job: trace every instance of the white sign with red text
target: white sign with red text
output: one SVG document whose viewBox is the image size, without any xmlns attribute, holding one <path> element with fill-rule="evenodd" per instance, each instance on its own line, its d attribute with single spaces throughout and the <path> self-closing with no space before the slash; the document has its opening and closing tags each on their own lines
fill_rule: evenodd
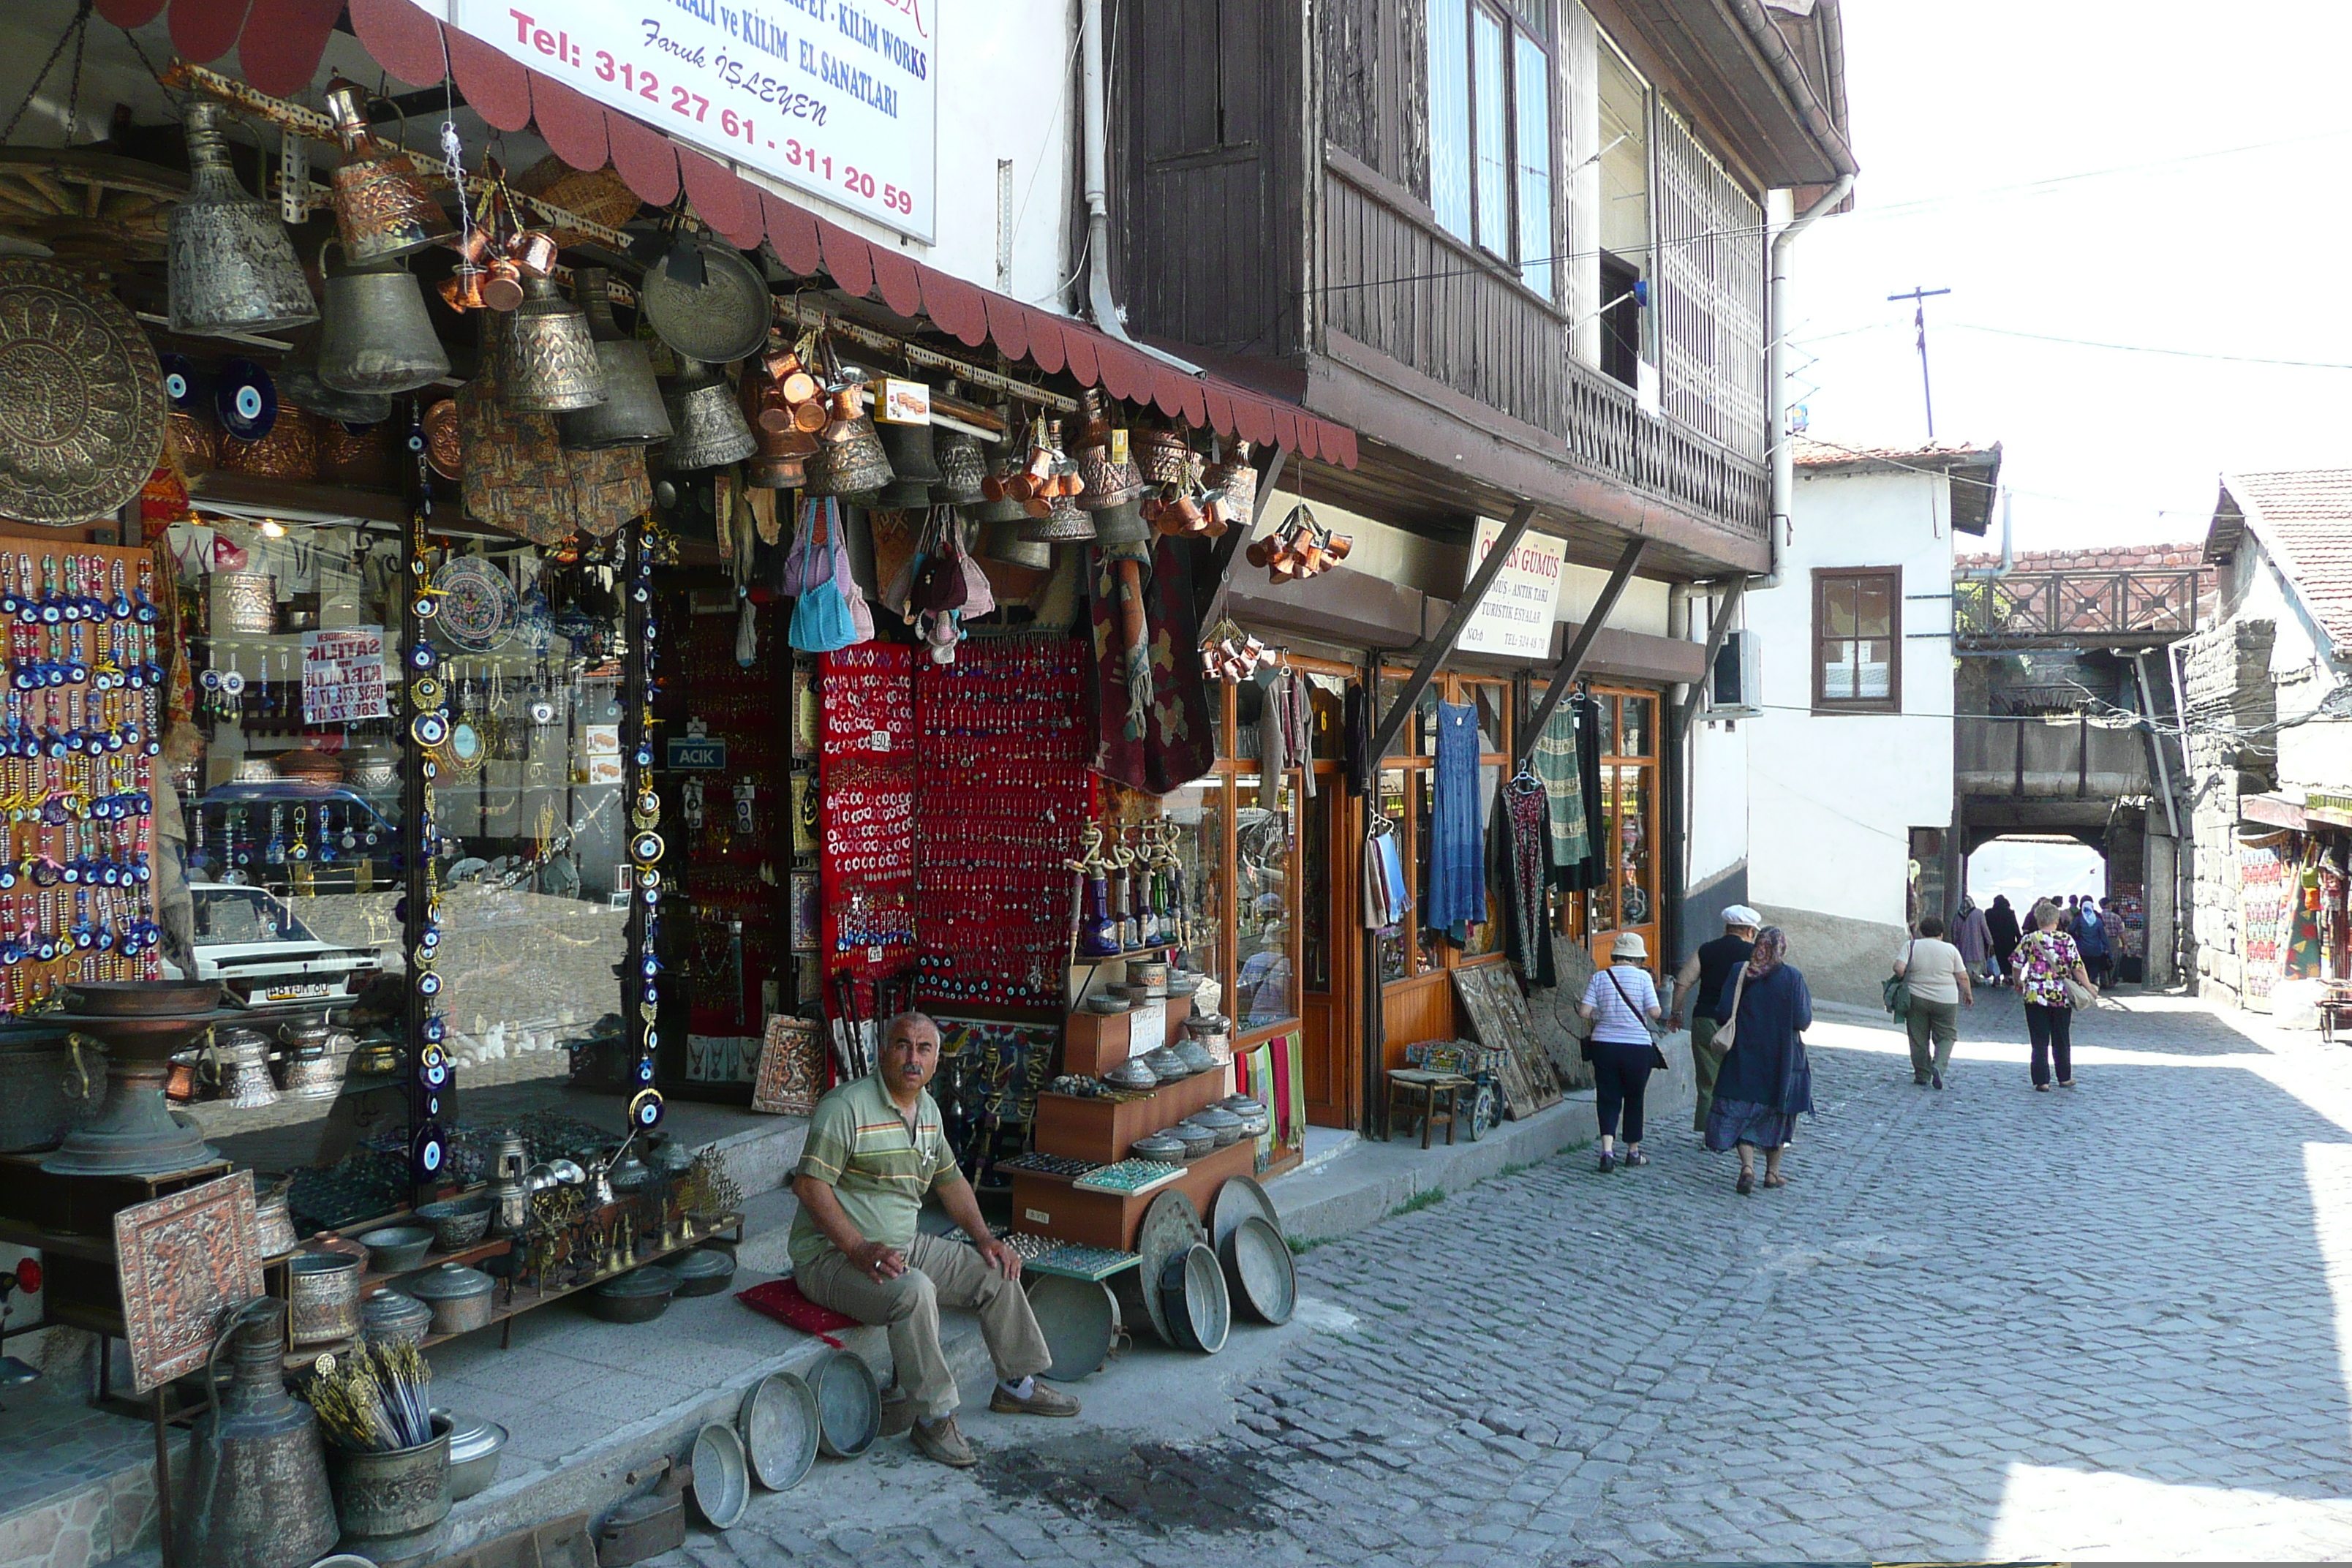
<svg viewBox="0 0 2352 1568">
<path fill-rule="evenodd" d="M 927 242 L 933 238 L 936 174 L 937 69 L 935 9 L 940 0 L 456 0 L 454 25 L 532 68 L 674 136 Z"/>
<path fill-rule="evenodd" d="M 1535 659 L 1549 658 L 1559 590 L 1564 574 L 1564 540 L 1531 531 L 1523 533 L 1467 624 L 1457 646 L 1463 650 Z M 1495 519 L 1479 519 L 1467 571 L 1474 575 L 1497 542 L 1504 525 Z"/>
</svg>

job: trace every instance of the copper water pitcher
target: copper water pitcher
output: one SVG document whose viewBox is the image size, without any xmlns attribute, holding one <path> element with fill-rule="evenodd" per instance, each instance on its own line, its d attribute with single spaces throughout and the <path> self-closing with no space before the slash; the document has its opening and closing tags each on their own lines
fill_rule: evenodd
<svg viewBox="0 0 2352 1568">
<path fill-rule="evenodd" d="M 326 106 L 344 151 L 344 162 L 330 174 L 331 191 L 340 239 L 352 263 L 362 266 L 404 256 L 454 237 L 454 226 L 430 195 L 409 153 L 377 138 L 370 130 L 363 93 L 351 83 L 337 81 L 326 94 Z"/>
<path fill-rule="evenodd" d="M 316 321 L 319 312 L 289 234 L 274 205 L 247 195 L 231 165 L 226 134 L 233 117 L 219 101 L 192 95 L 184 113 L 191 168 L 190 195 L 172 208 L 167 218 L 167 277 L 170 325 L 174 331 L 202 335 L 272 332 Z"/>
</svg>

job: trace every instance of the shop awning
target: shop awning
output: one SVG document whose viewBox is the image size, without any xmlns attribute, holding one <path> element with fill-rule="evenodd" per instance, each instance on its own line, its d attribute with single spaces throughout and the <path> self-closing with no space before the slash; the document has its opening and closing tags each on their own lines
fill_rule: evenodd
<svg viewBox="0 0 2352 1568">
<path fill-rule="evenodd" d="M 605 108 L 442 22 L 408 0 L 348 0 L 352 28 L 368 53 L 391 75 L 415 87 L 441 81 L 447 70 L 468 103 L 490 126 L 512 132 L 533 127 L 562 163 L 592 173 L 609 163 L 644 202 L 659 207 L 684 191 L 697 214 L 722 237 L 745 250 L 769 240 L 784 267 L 806 276 L 824 271 L 853 296 L 877 297 L 901 317 L 925 316 L 970 348 L 992 342 L 1000 353 L 1203 428 L 1353 468 L 1358 459 L 1355 431 L 1226 380 L 1189 375 L 1090 326 L 963 281 L 863 237 L 740 177 L 714 158 L 673 142 L 637 120 Z M 285 97 L 310 84 L 344 0 L 94 0 L 97 15 L 120 26 L 143 26 L 169 8 L 169 37 L 184 58 L 205 65 L 238 49 L 244 80 L 263 92 Z"/>
</svg>

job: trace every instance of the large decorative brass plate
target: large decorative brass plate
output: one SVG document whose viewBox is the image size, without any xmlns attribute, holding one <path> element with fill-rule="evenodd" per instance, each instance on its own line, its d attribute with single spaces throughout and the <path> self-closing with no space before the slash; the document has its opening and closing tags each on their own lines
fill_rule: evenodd
<svg viewBox="0 0 2352 1568">
<path fill-rule="evenodd" d="M 0 515 L 47 525 L 75 526 L 114 513 L 137 495 L 160 457 L 168 405 L 157 356 L 130 310 L 109 295 L 94 292 L 66 269 L 36 259 L 0 258 Z"/>
</svg>

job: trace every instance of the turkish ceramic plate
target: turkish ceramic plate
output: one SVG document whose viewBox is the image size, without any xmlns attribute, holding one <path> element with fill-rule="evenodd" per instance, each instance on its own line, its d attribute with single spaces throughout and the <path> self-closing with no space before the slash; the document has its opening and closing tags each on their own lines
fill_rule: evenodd
<svg viewBox="0 0 2352 1568">
<path fill-rule="evenodd" d="M 488 652 L 507 642 L 519 604 L 507 576 L 491 563 L 480 557 L 462 557 L 446 563 L 435 574 L 432 586 L 438 602 L 438 624 L 451 640 L 472 652 Z"/>
<path fill-rule="evenodd" d="M 761 1487 L 773 1490 L 787 1490 L 799 1483 L 812 1468 L 819 1452 L 820 1421 L 816 1400 L 808 1384 L 795 1373 L 786 1371 L 769 1374 L 749 1391 L 740 1412 L 738 1424 L 752 1474 Z"/>
</svg>

